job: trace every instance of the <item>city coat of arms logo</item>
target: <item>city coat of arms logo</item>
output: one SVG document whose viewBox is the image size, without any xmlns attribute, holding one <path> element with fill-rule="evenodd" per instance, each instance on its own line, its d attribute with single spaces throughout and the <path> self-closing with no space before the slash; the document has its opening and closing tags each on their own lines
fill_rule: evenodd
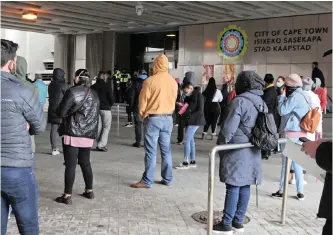
<svg viewBox="0 0 333 235">
<path fill-rule="evenodd" d="M 245 54 L 247 50 L 248 39 L 247 34 L 244 30 L 236 25 L 230 25 L 226 28 L 224 28 L 224 30 L 219 34 L 218 39 L 218 50 L 221 56 L 224 56 L 229 57 L 233 59 L 236 59 Z"/>
</svg>

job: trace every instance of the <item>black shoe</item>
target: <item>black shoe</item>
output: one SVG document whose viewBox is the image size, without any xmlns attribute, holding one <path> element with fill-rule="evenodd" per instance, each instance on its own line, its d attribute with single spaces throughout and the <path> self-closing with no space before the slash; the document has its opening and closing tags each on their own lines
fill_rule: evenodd
<svg viewBox="0 0 333 235">
<path fill-rule="evenodd" d="M 232 235 L 233 234 L 233 230 L 231 226 L 229 226 L 222 224 L 222 222 L 218 224 L 213 226 L 213 233 L 216 234 Z"/>
<path fill-rule="evenodd" d="M 55 200 L 56 202 L 61 203 L 68 205 L 71 205 L 72 203 L 72 201 L 71 196 L 66 198 L 65 197 L 64 193 L 61 197 L 57 197 Z"/>
<path fill-rule="evenodd" d="M 264 160 L 268 160 L 269 159 L 269 155 L 262 155 L 262 159 Z"/>
<path fill-rule="evenodd" d="M 271 196 L 274 198 L 282 199 L 283 197 L 283 193 L 280 193 L 278 190 L 277 192 L 272 194 Z"/>
<path fill-rule="evenodd" d="M 138 148 L 142 147 L 141 146 L 141 143 L 136 143 L 138 142 L 135 143 L 131 146 Z"/>
<path fill-rule="evenodd" d="M 243 225 L 235 221 L 233 221 L 232 224 L 233 229 L 237 232 L 244 232 L 244 228 Z"/>
<path fill-rule="evenodd" d="M 86 191 L 82 194 L 80 195 L 88 199 L 94 199 L 95 198 L 94 195 L 93 191 L 88 192 Z"/>
<path fill-rule="evenodd" d="M 196 162 L 197 161 L 190 161 L 190 162 L 189 166 L 195 168 L 197 167 Z"/>
<path fill-rule="evenodd" d="M 300 193 L 297 194 L 297 198 L 299 201 L 303 201 L 305 198 L 304 194 Z"/>
<path fill-rule="evenodd" d="M 105 147 L 98 147 L 97 150 L 102 152 L 106 152 L 109 150 Z"/>
</svg>

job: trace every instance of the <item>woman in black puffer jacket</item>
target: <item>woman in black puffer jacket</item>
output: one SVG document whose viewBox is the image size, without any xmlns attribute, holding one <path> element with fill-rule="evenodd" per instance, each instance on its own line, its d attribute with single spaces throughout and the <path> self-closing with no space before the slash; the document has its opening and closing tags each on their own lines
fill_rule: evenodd
<svg viewBox="0 0 333 235">
<path fill-rule="evenodd" d="M 62 118 L 62 122 L 59 128 L 59 135 L 63 137 L 63 146 L 65 165 L 65 189 L 64 194 L 60 197 L 56 198 L 57 203 L 72 204 L 71 198 L 75 175 L 75 170 L 77 163 L 80 165 L 86 186 L 85 192 L 81 195 L 89 199 L 93 199 L 94 197 L 92 183 L 93 185 L 93 175 L 90 162 L 90 153 L 94 140 L 97 136 L 99 115 L 99 98 L 97 92 L 89 88 L 89 74 L 87 70 L 83 69 L 78 69 L 75 74 L 75 86 L 67 90 L 57 110 L 57 115 Z"/>
</svg>

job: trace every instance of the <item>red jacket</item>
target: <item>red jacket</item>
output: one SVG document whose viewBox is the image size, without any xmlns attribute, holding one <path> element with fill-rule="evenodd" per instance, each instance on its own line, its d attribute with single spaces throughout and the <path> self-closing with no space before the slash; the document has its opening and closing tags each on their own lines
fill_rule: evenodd
<svg viewBox="0 0 333 235">
<path fill-rule="evenodd" d="M 228 106 L 234 98 L 235 96 L 236 98 L 236 91 L 234 90 L 230 92 L 228 96 L 227 103 Z"/>
<path fill-rule="evenodd" d="M 327 92 L 325 88 L 320 88 L 322 87 L 318 88 L 315 90 L 315 94 L 317 94 L 319 96 L 321 108 L 322 108 L 322 111 L 324 111 L 327 105 Z"/>
</svg>

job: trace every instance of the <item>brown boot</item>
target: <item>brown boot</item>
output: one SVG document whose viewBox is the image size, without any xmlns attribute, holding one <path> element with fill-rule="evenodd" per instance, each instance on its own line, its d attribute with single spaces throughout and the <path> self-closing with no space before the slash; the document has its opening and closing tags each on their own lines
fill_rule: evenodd
<svg viewBox="0 0 333 235">
<path fill-rule="evenodd" d="M 139 182 L 138 182 L 136 183 L 131 185 L 130 187 L 135 188 L 151 188 L 143 183 Z"/>
</svg>

